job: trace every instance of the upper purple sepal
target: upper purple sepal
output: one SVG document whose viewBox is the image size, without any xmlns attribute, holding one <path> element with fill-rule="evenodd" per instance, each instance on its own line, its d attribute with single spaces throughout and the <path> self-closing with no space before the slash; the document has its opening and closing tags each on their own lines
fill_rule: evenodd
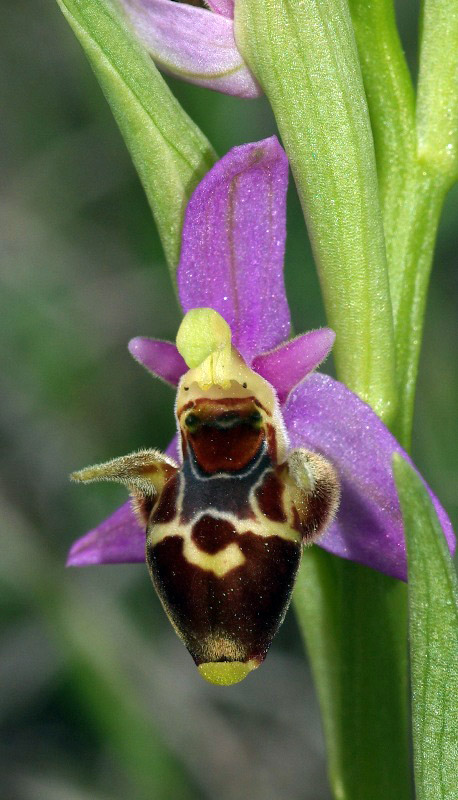
<svg viewBox="0 0 458 800">
<path fill-rule="evenodd" d="M 402 580 L 408 579 L 402 518 L 392 471 L 392 456 L 396 451 L 409 461 L 408 456 L 371 408 L 342 384 L 323 374 L 316 374 L 310 376 L 292 392 L 284 408 L 284 417 L 292 446 L 309 448 L 326 456 L 338 470 L 342 486 L 341 504 L 336 519 L 318 544 L 325 549 L 344 558 L 363 564 Z M 454 551 L 455 539 L 449 518 L 433 493 L 428 489 L 444 532 L 450 551 Z"/>
<path fill-rule="evenodd" d="M 212 168 L 196 188 L 187 206 L 183 231 L 181 256 L 177 274 L 179 294 L 184 311 L 199 307 L 210 307 L 219 312 L 231 327 L 234 344 L 249 364 L 256 354 L 275 347 L 288 338 L 290 330 L 290 316 L 284 287 L 283 264 L 286 233 L 286 194 L 288 178 L 288 159 L 275 136 L 259 142 L 235 147 Z"/>
</svg>

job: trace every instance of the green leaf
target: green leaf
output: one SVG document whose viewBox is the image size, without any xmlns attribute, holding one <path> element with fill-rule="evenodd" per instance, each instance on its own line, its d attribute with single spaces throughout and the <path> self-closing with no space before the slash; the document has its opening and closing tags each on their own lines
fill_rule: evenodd
<svg viewBox="0 0 458 800">
<path fill-rule="evenodd" d="M 394 337 L 381 213 L 372 133 L 352 25 L 347 3 L 340 0 L 236 0 L 235 27 L 238 46 L 269 99 L 292 167 L 307 224 L 322 287 L 328 322 L 337 334 L 333 352 L 340 378 L 374 408 L 384 421 L 392 419 L 396 404 Z"/>
<path fill-rule="evenodd" d="M 146 52 L 131 32 L 120 10 L 105 0 L 56 0 L 85 52 L 107 99 L 133 159 L 154 215 L 173 280 L 179 257 L 183 215 L 190 194 L 214 162 L 215 154 L 207 139 L 180 106 Z"/>
<path fill-rule="evenodd" d="M 430 498 L 421 480 L 408 463 L 397 454 L 392 461 L 404 521 L 408 561 L 409 615 L 415 779 L 418 800 L 456 800 L 458 785 L 458 586 L 452 560 L 439 522 Z"/>
<path fill-rule="evenodd" d="M 305 551 L 293 596 L 294 607 L 307 648 L 321 707 L 328 755 L 329 780 L 336 800 L 405 800 L 410 797 L 410 779 L 407 724 L 406 635 L 406 588 L 404 584 L 370 569 L 334 556 L 317 547 Z"/>
</svg>

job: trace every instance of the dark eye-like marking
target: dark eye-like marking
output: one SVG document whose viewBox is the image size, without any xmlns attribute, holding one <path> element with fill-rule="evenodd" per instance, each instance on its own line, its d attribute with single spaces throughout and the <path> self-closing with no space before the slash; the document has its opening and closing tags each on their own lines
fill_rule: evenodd
<svg viewBox="0 0 458 800">
<path fill-rule="evenodd" d="M 189 413 L 186 417 L 185 422 L 186 426 L 191 430 L 196 428 L 199 423 L 199 418 L 196 414 L 192 413 Z"/>
<path fill-rule="evenodd" d="M 184 388 L 184 391 L 189 391 L 189 387 L 186 386 L 182 388 Z"/>
<path fill-rule="evenodd" d="M 242 386 L 245 390 L 247 388 L 247 384 L 245 381 L 242 385 Z"/>
<path fill-rule="evenodd" d="M 262 422 L 262 416 L 260 412 L 256 410 L 250 414 L 249 418 L 248 418 L 250 423 L 256 427 L 259 427 L 261 422 Z"/>
</svg>

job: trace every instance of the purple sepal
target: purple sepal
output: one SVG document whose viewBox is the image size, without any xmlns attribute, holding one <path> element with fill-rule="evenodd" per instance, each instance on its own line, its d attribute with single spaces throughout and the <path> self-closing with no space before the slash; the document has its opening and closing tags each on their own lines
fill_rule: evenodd
<svg viewBox="0 0 458 800">
<path fill-rule="evenodd" d="M 123 5 L 137 35 L 157 65 L 163 70 L 188 82 L 236 96 L 251 98 L 259 96 L 262 92 L 239 52 L 235 41 L 233 20 L 224 15 L 190 5 L 163 0 L 122 0 Z"/>
<path fill-rule="evenodd" d="M 76 541 L 71 547 L 67 561 L 67 566 L 83 566 L 114 563 L 136 563 L 145 561 L 145 547 L 146 535 L 145 530 L 141 528 L 131 508 L 131 503 L 127 502 L 98 526 Z"/>
<path fill-rule="evenodd" d="M 220 14 L 229 18 L 233 20 L 234 14 L 234 0 L 206 0 L 208 6 L 216 13 Z"/>
<path fill-rule="evenodd" d="M 177 277 L 180 298 L 184 311 L 199 307 L 211 307 L 220 313 L 231 327 L 234 344 L 249 364 L 256 354 L 272 349 L 289 337 L 290 318 L 283 280 L 283 262 L 286 232 L 286 194 L 288 178 L 288 159 L 275 136 L 259 142 L 235 147 L 210 170 L 194 191 L 187 207 L 183 230 L 181 255 Z"/>
<path fill-rule="evenodd" d="M 252 363 L 252 368 L 274 386 L 280 401 L 283 404 L 294 387 L 301 381 L 325 359 L 332 348 L 335 338 L 335 332 L 328 328 L 323 328 L 303 334 L 271 351 L 255 357 Z"/>
<path fill-rule="evenodd" d="M 292 447 L 305 447 L 325 455 L 337 468 L 342 484 L 341 504 L 336 519 L 319 543 L 325 549 L 339 556 L 368 566 L 402 580 L 407 580 L 405 544 L 401 514 L 392 472 L 392 455 L 396 451 L 409 461 L 408 456 L 372 409 L 342 384 L 323 374 L 313 374 L 292 392 L 283 411 Z M 434 504 L 450 550 L 454 551 L 455 539 L 448 516 L 433 493 L 427 487 Z"/>
<path fill-rule="evenodd" d="M 182 460 L 182 456 L 179 441 L 179 434 L 177 433 L 173 438 L 166 449 L 165 454 L 174 460 L 177 464 L 181 464 Z"/>
<path fill-rule="evenodd" d="M 184 360 L 173 343 L 165 341 L 143 337 L 136 337 L 129 342 L 128 347 L 130 353 L 137 361 L 155 376 L 176 387 L 181 377 L 188 369 Z"/>
<path fill-rule="evenodd" d="M 129 563 L 145 562 L 145 550 L 146 534 L 145 529 L 141 527 L 132 509 L 130 500 L 128 501 L 99 525 L 76 541 L 70 549 L 66 565 L 76 567 L 100 564 Z M 178 436 L 174 436 L 165 453 L 178 463 L 180 459 L 178 447 Z"/>
</svg>

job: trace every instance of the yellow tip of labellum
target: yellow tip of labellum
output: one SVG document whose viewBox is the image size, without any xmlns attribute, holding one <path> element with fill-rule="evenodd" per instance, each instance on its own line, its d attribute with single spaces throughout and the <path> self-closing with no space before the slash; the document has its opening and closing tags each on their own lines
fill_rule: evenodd
<svg viewBox="0 0 458 800">
<path fill-rule="evenodd" d="M 249 673 L 259 665 L 254 659 L 247 662 L 215 662 L 203 663 L 197 667 L 201 675 L 206 681 L 215 685 L 224 686 L 232 685 L 240 682 L 246 678 Z"/>
</svg>

